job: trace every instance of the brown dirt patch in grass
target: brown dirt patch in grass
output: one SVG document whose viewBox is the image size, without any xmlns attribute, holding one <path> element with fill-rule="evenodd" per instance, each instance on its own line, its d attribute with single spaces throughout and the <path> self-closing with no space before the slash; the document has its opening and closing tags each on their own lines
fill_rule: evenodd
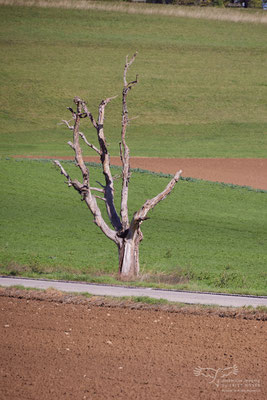
<svg viewBox="0 0 267 400">
<path fill-rule="evenodd" d="M 160 172 L 169 174 L 173 174 L 179 169 L 183 170 L 182 176 L 195 178 L 244 186 L 249 186 L 258 189 L 267 190 L 267 159 L 255 159 L 249 158 L 245 159 L 227 158 L 228 159 L 220 158 L 157 158 L 131 157 L 131 167 L 149 170 L 155 172 Z M 111 157 L 111 164 L 121 166 L 120 157 Z M 99 157 L 84 157 L 85 161 L 90 162 L 99 162 Z M 47 158 L 43 156 L 28 156 L 28 158 Z M 68 157 L 59 157 L 62 159 L 69 160 L 74 158 Z M 16 157 L 23 157 L 21 156 L 13 156 Z"/>
<path fill-rule="evenodd" d="M 75 297 L 57 292 L 30 292 L 13 289 L 0 289 L 0 333 L 1 349 L 0 368 L 1 374 L 0 397 L 6 400 L 79 399 L 105 400 L 110 399 L 157 399 L 161 400 L 189 399 L 246 399 L 265 400 L 267 392 L 265 375 L 267 356 L 265 349 L 267 329 L 266 321 L 254 319 L 245 319 L 246 315 L 237 317 L 232 313 L 200 308 L 181 308 L 175 312 L 159 307 L 137 304 L 129 302 L 124 303 L 96 298 L 90 299 Z M 222 378 L 223 369 L 236 366 L 235 374 Z M 213 368 L 216 372 L 202 370 L 198 368 Z M 206 376 L 208 372 L 216 375 L 216 379 Z M 247 311 L 247 315 L 255 315 Z"/>
</svg>

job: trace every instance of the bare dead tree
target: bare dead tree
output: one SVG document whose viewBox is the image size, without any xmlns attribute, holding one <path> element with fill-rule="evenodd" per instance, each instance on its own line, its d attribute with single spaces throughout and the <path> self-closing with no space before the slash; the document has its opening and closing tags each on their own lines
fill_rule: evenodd
<svg viewBox="0 0 267 400">
<path fill-rule="evenodd" d="M 127 56 L 123 77 L 124 84 L 122 92 L 122 126 L 121 131 L 120 154 L 122 165 L 122 184 L 120 214 L 118 214 L 114 202 L 114 178 L 112 175 L 110 167 L 110 155 L 108 151 L 104 130 L 104 121 L 105 109 L 107 105 L 114 97 L 108 98 L 100 102 L 98 113 L 98 120 L 96 121 L 90 111 L 88 111 L 86 103 L 78 97 L 74 97 L 75 110 L 68 108 L 72 114 L 74 125 L 72 126 L 69 121 L 63 121 L 69 130 L 73 131 L 73 142 L 68 142 L 69 146 L 74 150 L 75 156 L 75 162 L 82 174 L 82 180 L 72 179 L 58 160 L 53 161 L 60 169 L 62 174 L 66 177 L 68 186 L 73 187 L 82 197 L 94 218 L 94 223 L 101 229 L 103 233 L 117 245 L 119 256 L 119 275 L 125 279 L 136 277 L 139 273 L 139 245 L 143 238 L 143 235 L 140 228 L 142 223 L 147 219 L 148 212 L 167 196 L 171 192 L 181 175 L 181 169 L 176 173 L 163 191 L 153 198 L 146 201 L 139 210 L 135 212 L 131 220 L 129 220 L 128 207 L 128 193 L 130 177 L 131 173 L 130 168 L 130 152 L 126 142 L 126 130 L 129 123 L 127 104 L 127 96 L 129 92 L 137 83 L 137 78 L 131 82 L 127 82 L 127 73 L 129 68 L 135 60 L 137 53 L 129 60 Z M 81 139 L 93 150 L 99 155 L 105 180 L 105 184 L 99 188 L 91 186 L 89 171 L 84 161 L 80 144 Z M 81 119 L 88 118 L 90 122 L 96 130 L 99 146 L 97 147 L 88 141 L 86 137 L 80 130 Z M 106 223 L 102 216 L 97 200 L 105 201 L 106 211 L 111 224 L 112 228 Z"/>
</svg>

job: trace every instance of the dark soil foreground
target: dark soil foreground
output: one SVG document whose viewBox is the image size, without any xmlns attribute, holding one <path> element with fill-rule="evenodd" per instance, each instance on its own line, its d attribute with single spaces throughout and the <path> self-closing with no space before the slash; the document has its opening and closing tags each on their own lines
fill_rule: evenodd
<svg viewBox="0 0 267 400">
<path fill-rule="evenodd" d="M 150 399 L 170 400 L 213 399 L 249 399 L 262 400 L 267 398 L 266 372 L 267 368 L 267 354 L 266 350 L 267 322 L 263 313 L 227 311 L 185 307 L 181 308 L 145 306 L 129 302 L 124 303 L 104 301 L 98 298 L 86 299 L 82 297 L 73 297 L 55 292 L 46 293 L 22 291 L 13 289 L 0 289 L 0 341 L 1 345 L 0 370 L 0 400 L 85 399 Z"/>
</svg>

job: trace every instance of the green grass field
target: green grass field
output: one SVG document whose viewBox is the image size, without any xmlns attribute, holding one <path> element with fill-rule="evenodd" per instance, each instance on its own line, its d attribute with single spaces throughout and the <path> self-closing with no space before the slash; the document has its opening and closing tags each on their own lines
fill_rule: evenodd
<svg viewBox="0 0 267 400">
<path fill-rule="evenodd" d="M 194 290 L 211 290 L 261 294 L 266 294 L 267 280 L 266 265 L 267 261 L 266 202 L 266 193 L 202 181 L 180 181 L 171 195 L 150 213 L 151 218 L 142 225 L 144 240 L 140 246 L 141 278 L 137 285 L 157 284 Z M 8 160 L 2 159 L 0 163 L 1 169 L 1 201 L 0 272 L 6 274 L 86 280 L 102 282 L 116 282 L 118 266 L 117 249 L 92 222 L 91 215 L 74 190 L 64 185 L 64 179 L 51 162 L 23 160 Z M 137 210 L 146 199 L 155 195 L 166 186 L 169 178 L 153 174 L 136 172 L 132 176 L 129 207 L 131 213 Z M 101 168 L 93 167 L 91 174 L 92 183 L 96 180 L 102 180 Z M 77 170 L 72 163 L 65 162 L 65 167 L 73 176 Z"/>
<path fill-rule="evenodd" d="M 139 73 L 139 83 L 129 95 L 129 117 L 140 116 L 130 124 L 128 139 L 132 156 L 199 157 L 266 157 L 267 143 L 267 60 L 266 23 L 235 22 L 159 15 L 147 15 L 95 10 L 77 10 L 0 6 L 1 102 L 0 160 L 1 172 L 1 206 L 0 257 L 1 273 L 19 275 L 111 282 L 116 282 L 117 264 L 117 249 L 93 224 L 89 213 L 73 190 L 68 189 L 59 173 L 50 162 L 6 160 L 9 155 L 45 155 L 53 156 L 74 155 L 65 143 L 70 139 L 70 134 L 59 122 L 70 117 L 66 107 L 71 106 L 73 97 L 77 94 L 87 100 L 89 109 L 96 115 L 99 102 L 104 98 L 121 93 L 123 67 L 126 55 L 138 50 L 139 54 L 129 74 L 129 79 Z M 140 249 L 142 275 L 138 285 L 168 285 L 195 290 L 211 290 L 261 294 L 266 294 L 267 233 L 266 228 L 266 193 L 200 181 L 180 181 L 171 196 L 151 212 L 151 219 L 142 225 L 145 238 Z M 129 205 L 132 213 L 167 184 L 166 178 L 141 172 L 133 174 Z M 106 109 L 105 128 L 111 154 L 117 156 L 120 131 L 121 108 L 119 95 Z M 87 132 L 89 140 L 94 143 L 95 132 L 89 128 Z M 94 166 L 95 179 L 101 178 L 101 171 Z M 67 168 L 73 171 L 74 166 L 68 162 Z"/>
<path fill-rule="evenodd" d="M 129 142 L 133 156 L 194 157 L 267 157 L 267 55 L 266 24 L 254 23 L 239 23 L 165 16 L 119 13 L 96 10 L 75 10 L 0 6 L 1 98 L 1 112 L 0 155 L 20 154 L 57 155 L 71 155 L 71 150 L 63 144 L 68 140 L 68 135 L 59 122 L 69 117 L 66 107 L 71 106 L 73 97 L 77 95 L 86 99 L 90 110 L 96 115 L 98 104 L 103 98 L 118 94 L 118 98 L 109 105 L 106 115 L 106 131 L 112 155 L 118 155 L 118 148 L 121 114 L 120 98 L 123 67 L 126 55 L 138 50 L 139 54 L 129 74 L 129 79 L 139 73 L 139 84 L 129 96 L 129 116 L 138 116 L 129 129 Z"/>
</svg>

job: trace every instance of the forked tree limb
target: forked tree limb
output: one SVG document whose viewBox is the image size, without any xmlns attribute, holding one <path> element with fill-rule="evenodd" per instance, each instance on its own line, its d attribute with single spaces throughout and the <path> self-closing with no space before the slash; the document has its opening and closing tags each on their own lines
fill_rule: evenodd
<svg viewBox="0 0 267 400">
<path fill-rule="evenodd" d="M 90 143 L 88 141 L 85 135 L 85 134 L 80 131 L 79 134 L 80 136 L 86 144 L 100 155 L 100 151 L 97 147 Z M 73 131 L 74 130 L 74 126 L 71 126 L 69 123 L 69 121 L 63 120 L 62 119 L 62 123 L 63 123 L 67 126 L 69 130 Z M 72 141 L 67 143 L 71 146 L 70 147 L 74 149 Z"/>
<path fill-rule="evenodd" d="M 73 129 L 73 144 L 71 141 L 69 144 L 73 149 L 75 153 L 75 160 L 76 164 L 80 169 L 83 177 L 83 181 L 82 183 L 76 180 L 72 180 L 69 175 L 62 166 L 59 161 L 54 162 L 60 169 L 62 174 L 67 178 L 69 186 L 73 186 L 82 196 L 87 205 L 94 217 L 94 221 L 105 234 L 105 235 L 118 244 L 119 240 L 120 240 L 117 236 L 116 231 L 112 230 L 106 223 L 103 218 L 95 197 L 91 192 L 90 184 L 89 179 L 89 171 L 85 164 L 83 159 L 82 152 L 79 141 L 80 135 L 79 129 L 82 112 L 82 105 L 85 104 L 82 100 L 75 96 L 74 101 L 78 110 L 74 111 L 71 109 L 72 113 L 75 118 L 75 121 Z M 105 186 L 104 191 L 105 193 L 106 188 Z"/>
<path fill-rule="evenodd" d="M 76 179 L 72 180 L 68 173 L 65 170 L 61 164 L 58 160 L 54 160 L 54 164 L 60 168 L 61 172 L 61 174 L 65 176 L 67 179 L 68 187 L 73 186 L 83 197 L 85 193 L 85 189 L 82 183 L 81 183 Z"/>
<path fill-rule="evenodd" d="M 55 159 L 54 164 L 60 168 L 62 174 L 66 177 L 68 182 L 68 186 L 72 186 L 82 195 L 84 200 L 94 217 L 94 222 L 110 240 L 114 241 L 118 246 L 121 241 L 121 239 L 117 236 L 117 232 L 111 229 L 106 223 L 103 218 L 100 210 L 98 206 L 95 198 L 96 196 L 92 195 L 91 190 L 97 190 L 101 191 L 101 189 L 94 188 L 90 188 L 83 191 L 83 186 L 80 182 L 76 180 L 72 180 L 68 173 L 65 170 L 59 161 Z M 97 196 L 100 199 L 105 201 L 105 198 L 101 198 L 100 196 Z"/>
<path fill-rule="evenodd" d="M 80 136 L 87 145 L 88 146 L 91 148 L 100 155 L 101 153 L 99 149 L 95 146 L 93 144 L 89 143 L 85 136 L 82 132 L 79 132 L 79 134 Z"/>
<path fill-rule="evenodd" d="M 130 176 L 130 151 L 128 146 L 126 142 L 126 131 L 129 120 L 128 116 L 127 101 L 127 95 L 129 91 L 137 82 L 137 75 L 136 80 L 129 83 L 127 81 L 127 74 L 128 70 L 134 61 L 137 55 L 137 51 L 128 63 L 128 55 L 126 58 L 126 63 L 124 69 L 124 85 L 122 93 L 122 127 L 121 132 L 120 155 L 122 163 L 122 180 L 121 203 L 121 208 L 120 212 L 122 223 L 122 230 L 125 231 L 129 228 L 128 201 L 128 196 Z"/>
<path fill-rule="evenodd" d="M 64 120 L 62 120 L 62 124 L 63 122 L 68 128 L 69 129 L 73 131 L 74 127 L 75 126 L 70 125 L 70 121 Z"/>
<path fill-rule="evenodd" d="M 85 102 L 83 100 L 82 106 L 85 112 L 89 118 L 92 124 L 97 131 L 98 127 L 98 126 L 96 121 L 91 113 L 90 111 L 89 113 L 87 106 Z"/>
<path fill-rule="evenodd" d="M 75 160 L 77 165 L 80 169 L 82 173 L 83 179 L 83 185 L 84 187 L 89 189 L 89 171 L 84 162 L 80 145 L 79 138 L 80 137 L 79 132 L 80 121 L 81 117 L 82 105 L 82 100 L 77 97 L 74 98 L 74 103 L 75 103 L 77 107 L 77 111 L 75 114 L 75 122 L 73 132 L 73 147 L 75 154 Z"/>
<path fill-rule="evenodd" d="M 65 170 L 61 164 L 58 160 L 54 160 L 54 164 L 60 168 L 61 172 L 61 174 L 65 176 L 66 177 L 68 182 L 68 186 L 72 186 L 72 181 L 69 175 Z"/>
<path fill-rule="evenodd" d="M 97 125 L 97 132 L 100 149 L 100 158 L 102 165 L 103 172 L 105 179 L 105 189 L 106 208 L 108 216 L 113 227 L 119 232 L 122 228 L 121 221 L 116 209 L 114 202 L 114 182 L 110 167 L 110 155 L 108 151 L 106 140 L 104 132 L 104 124 L 105 108 L 108 103 L 118 96 L 114 96 L 106 99 L 101 102 L 99 106 L 98 120 Z"/>
<path fill-rule="evenodd" d="M 85 114 L 90 120 L 96 130 L 100 149 L 88 142 L 85 136 L 82 132 L 78 132 L 79 136 L 83 139 L 86 144 L 99 154 L 102 165 L 105 182 L 104 190 L 107 213 L 113 227 L 118 231 L 122 230 L 122 225 L 114 204 L 114 186 L 113 179 L 110 168 L 110 156 L 107 148 L 106 139 L 104 133 L 104 123 L 105 107 L 109 102 L 118 96 L 114 96 L 101 101 L 99 107 L 98 120 L 97 122 L 89 111 L 85 102 L 77 97 L 75 97 L 74 101 L 77 105 L 77 113 L 70 109 L 75 117 L 75 124 L 73 128 L 67 125 L 71 129 L 75 130 L 76 124 L 80 123 L 80 116 Z M 80 145 L 77 145 L 78 141 L 77 135 L 74 132 L 74 136 L 76 139 L 76 143 L 68 143 L 75 151 L 77 165 L 79 165 L 84 177 L 85 167 L 82 157 L 80 157 L 81 153 Z M 84 114 L 80 113 L 83 108 Z M 89 181 L 89 170 L 88 172 L 88 183 Z M 78 163 L 77 161 L 77 157 L 79 157 Z"/>
<path fill-rule="evenodd" d="M 117 231 L 114 230 L 110 228 L 104 220 L 102 216 L 101 212 L 98 206 L 95 196 L 93 196 L 90 190 L 89 192 L 85 198 L 85 202 L 90 210 L 94 217 L 94 222 L 110 240 L 114 241 L 118 246 L 119 244 L 121 239 L 117 237 Z"/>
<path fill-rule="evenodd" d="M 94 187 L 90 187 L 90 190 L 98 191 L 99 192 L 104 193 L 104 190 L 99 188 Z"/>
<path fill-rule="evenodd" d="M 97 198 L 104 201 L 105 203 L 106 201 L 107 200 L 103 197 L 96 195 L 95 194 L 95 198 Z"/>
<path fill-rule="evenodd" d="M 128 61 L 128 54 L 126 57 L 126 62 L 124 70 L 124 87 L 127 87 L 128 86 L 127 79 L 127 72 L 129 68 L 135 60 L 136 56 L 137 56 L 138 52 L 135 52 L 130 61 Z"/>
<path fill-rule="evenodd" d="M 147 219 L 147 215 L 149 211 L 155 207 L 158 203 L 166 198 L 171 192 L 178 181 L 182 173 L 181 169 L 180 171 L 179 169 L 163 191 L 153 198 L 146 201 L 142 207 L 135 213 L 132 219 L 130 229 L 134 231 L 139 228 L 139 227 L 143 221 Z"/>
</svg>

